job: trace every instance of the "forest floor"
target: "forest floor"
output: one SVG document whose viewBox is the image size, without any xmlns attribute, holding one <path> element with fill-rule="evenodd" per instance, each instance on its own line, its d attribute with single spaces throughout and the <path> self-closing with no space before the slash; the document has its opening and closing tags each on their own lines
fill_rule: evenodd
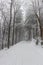
<svg viewBox="0 0 43 65">
<path fill-rule="evenodd" d="M 0 51 L 0 65 L 43 65 L 43 49 L 40 45 L 38 46 L 35 45 L 35 41 L 33 39 L 30 43 L 30 41 L 22 41 L 15 45 L 11 47 L 9 48 L 11 49 L 4 49 Z"/>
</svg>

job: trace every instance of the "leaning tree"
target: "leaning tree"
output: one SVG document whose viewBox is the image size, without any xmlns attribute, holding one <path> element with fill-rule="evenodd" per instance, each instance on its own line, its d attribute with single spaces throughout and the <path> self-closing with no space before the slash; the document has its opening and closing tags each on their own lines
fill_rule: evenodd
<svg viewBox="0 0 43 65">
<path fill-rule="evenodd" d="M 42 32 L 42 28 L 41 21 L 41 11 L 43 7 L 42 8 L 42 4 L 41 0 L 34 0 L 30 3 L 32 4 L 32 9 L 36 17 L 38 28 L 38 34 L 39 34 L 38 38 L 42 39 L 42 34 L 43 36 Z M 41 5 L 40 6 L 40 4 L 41 4 Z"/>
</svg>

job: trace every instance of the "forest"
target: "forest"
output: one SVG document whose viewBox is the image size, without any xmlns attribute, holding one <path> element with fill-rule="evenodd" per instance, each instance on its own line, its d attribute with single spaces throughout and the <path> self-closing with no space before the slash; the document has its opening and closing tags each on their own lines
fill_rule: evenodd
<svg viewBox="0 0 43 65">
<path fill-rule="evenodd" d="M 29 0 L 31 1 L 27 0 L 0 0 L 0 49 L 7 48 L 5 47 L 10 48 L 8 47 L 12 46 L 17 43 L 24 40 L 26 41 L 30 41 L 34 38 L 36 40 L 36 44 L 38 44 L 38 42 L 42 42 L 40 43 L 43 44 L 43 0 Z"/>
</svg>

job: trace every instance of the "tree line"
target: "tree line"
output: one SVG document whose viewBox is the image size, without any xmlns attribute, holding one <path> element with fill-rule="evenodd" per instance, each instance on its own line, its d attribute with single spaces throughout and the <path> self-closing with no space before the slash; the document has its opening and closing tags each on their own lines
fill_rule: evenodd
<svg viewBox="0 0 43 65">
<path fill-rule="evenodd" d="M 30 7 L 28 5 L 26 8 L 26 16 L 25 14 L 26 17 L 24 22 L 23 19 L 23 13 L 21 12 L 23 12 L 21 8 L 24 4 L 24 1 L 21 1 L 17 0 L 19 1 L 13 0 L 8 1 L 10 2 L 0 1 L 0 15 L 1 13 L 0 18 L 1 16 L 0 22 L 3 22 L 1 23 L 0 24 L 0 32 L 1 36 L 0 34 L 1 39 L 0 37 L 1 41 L 0 43 L 2 47 L 3 50 L 3 44 L 5 48 L 7 46 L 9 49 L 10 45 L 13 45 L 17 43 L 17 39 L 19 42 L 20 38 L 20 37 L 22 30 L 21 26 L 22 28 L 25 24 L 26 26 L 28 22 L 29 25 L 28 26 L 31 24 L 34 25 L 32 24 L 37 24 L 37 27 L 36 25 L 38 32 L 37 31 L 38 35 L 37 33 L 37 39 L 40 40 L 41 39 L 42 41 L 43 37 L 43 32 L 42 34 L 43 30 L 43 24 L 42 26 L 43 22 L 43 8 L 42 4 L 43 6 L 43 1 L 36 0 L 32 1 L 31 0 Z M 19 41 L 17 38 L 18 35 Z M 28 3 L 28 2 L 27 1 L 27 3 Z M 41 4 L 41 5 L 40 6 L 40 4 Z M 24 8 L 25 8 L 25 7 L 24 6 Z M 25 23 L 22 23 L 23 22 Z M 24 24 L 24 25 L 23 26 L 23 24 Z M 18 29 L 19 29 L 19 30 L 18 31 Z M 20 33 L 20 31 L 21 31 L 21 32 Z M 34 30 L 34 32 L 35 32 L 35 31 Z M 18 32 L 18 33 L 17 34 L 17 32 Z M 23 34 L 22 33 L 22 35 L 23 35 Z"/>
</svg>

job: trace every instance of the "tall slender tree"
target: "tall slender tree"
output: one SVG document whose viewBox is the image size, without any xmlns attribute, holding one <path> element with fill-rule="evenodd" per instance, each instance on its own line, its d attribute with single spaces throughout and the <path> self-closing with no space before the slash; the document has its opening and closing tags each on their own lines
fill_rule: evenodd
<svg viewBox="0 0 43 65">
<path fill-rule="evenodd" d="M 10 25 L 11 27 L 12 17 L 12 9 L 13 1 L 11 0 L 10 7 L 10 18 L 8 30 L 8 47 L 9 49 L 10 39 L 10 27 L 11 29 Z"/>
<path fill-rule="evenodd" d="M 16 15 L 18 12 L 22 4 L 19 4 L 18 1 L 13 4 L 15 4 L 14 9 L 14 13 L 13 24 L 13 30 L 12 41 L 12 46 L 14 43 L 14 39 L 15 27 L 16 19 Z M 15 34 L 15 38 L 16 40 L 16 36 Z M 16 42 L 15 43 L 16 45 Z"/>
</svg>

